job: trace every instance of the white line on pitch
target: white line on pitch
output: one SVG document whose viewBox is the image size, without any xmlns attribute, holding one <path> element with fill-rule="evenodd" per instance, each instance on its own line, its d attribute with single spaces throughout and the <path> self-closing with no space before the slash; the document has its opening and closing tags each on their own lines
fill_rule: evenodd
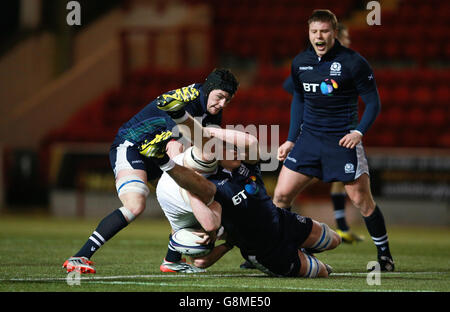
<svg viewBox="0 0 450 312">
<path fill-rule="evenodd" d="M 126 285 L 147 286 L 170 287 L 214 288 L 241 289 L 256 289 L 262 290 L 279 289 L 295 291 L 324 291 L 347 292 L 413 292 L 436 292 L 433 290 L 396 290 L 376 289 L 372 288 L 368 289 L 356 289 L 334 288 L 316 288 L 284 286 L 276 286 L 272 287 L 262 286 L 234 285 L 226 286 L 228 285 L 207 285 L 195 283 L 189 284 L 172 284 L 166 283 L 144 282 L 136 282 L 114 281 L 92 281 L 88 283 L 98 284 L 117 285 Z"/>
<path fill-rule="evenodd" d="M 79 278 L 82 280 L 111 280 L 118 279 L 147 278 L 208 278 L 241 277 L 267 277 L 267 275 L 262 273 L 248 274 L 183 274 L 178 273 L 174 274 L 162 274 L 140 275 L 128 275 L 106 276 L 83 276 Z M 39 277 L 35 278 L 22 278 L 0 279 L 0 281 L 24 282 L 51 281 L 66 281 L 66 277 L 44 277 L 40 278 Z M 387 272 L 385 276 L 400 275 L 424 275 L 445 274 L 449 274 L 449 272 Z M 338 276 L 366 276 L 368 273 L 358 272 L 343 272 L 341 273 L 332 273 L 329 277 Z"/>
</svg>

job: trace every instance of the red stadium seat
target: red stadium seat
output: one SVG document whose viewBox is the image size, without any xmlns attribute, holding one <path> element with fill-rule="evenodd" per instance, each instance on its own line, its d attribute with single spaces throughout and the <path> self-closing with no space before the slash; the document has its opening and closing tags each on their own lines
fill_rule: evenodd
<svg viewBox="0 0 450 312">
<path fill-rule="evenodd" d="M 409 99 L 411 91 L 407 86 L 402 85 L 395 88 L 392 93 L 394 103 L 397 105 L 402 106 L 407 106 L 409 103 Z"/>
<path fill-rule="evenodd" d="M 439 106 L 445 107 L 449 107 L 448 106 L 450 102 L 450 91 L 448 86 L 445 82 L 445 86 L 444 84 L 440 85 L 437 88 L 434 92 L 434 96 L 435 104 Z"/>
<path fill-rule="evenodd" d="M 424 110 L 420 108 L 416 107 L 411 109 L 407 112 L 406 117 L 408 128 L 409 126 L 416 127 L 421 127 L 425 125 L 426 125 L 426 115 Z"/>
<path fill-rule="evenodd" d="M 432 91 L 426 86 L 421 86 L 423 87 L 419 87 L 412 92 L 412 99 L 414 103 L 418 105 L 423 107 L 432 105 Z"/>
<path fill-rule="evenodd" d="M 441 129 L 441 128 L 450 124 L 450 113 L 448 110 L 435 107 L 428 112 L 428 118 L 429 124 L 433 126 L 434 127 Z"/>
</svg>

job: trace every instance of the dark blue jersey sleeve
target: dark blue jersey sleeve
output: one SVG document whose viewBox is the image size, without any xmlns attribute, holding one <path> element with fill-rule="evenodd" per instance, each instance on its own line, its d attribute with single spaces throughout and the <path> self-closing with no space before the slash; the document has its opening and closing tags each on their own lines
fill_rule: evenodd
<svg viewBox="0 0 450 312">
<path fill-rule="evenodd" d="M 365 109 L 363 114 L 361 120 L 356 129 L 357 130 L 364 134 L 368 131 L 370 127 L 373 123 L 380 112 L 381 106 L 380 100 L 374 76 L 373 71 L 369 64 L 360 54 L 352 70 L 354 83 L 357 91 L 363 101 L 365 105 Z"/>
<path fill-rule="evenodd" d="M 292 78 L 291 74 L 288 78 L 286 78 L 283 84 L 283 89 L 285 90 L 292 95 L 294 92 L 294 83 L 292 79 Z"/>
<path fill-rule="evenodd" d="M 361 94 L 361 98 L 365 105 L 365 109 L 363 114 L 361 120 L 356 129 L 357 130 L 364 134 L 368 131 L 370 127 L 373 123 L 378 115 L 381 109 L 380 99 L 377 89 L 369 92 L 362 95 Z"/>
<path fill-rule="evenodd" d="M 290 122 L 288 136 L 287 140 L 295 143 L 299 134 L 301 130 L 301 125 L 303 121 L 304 101 L 301 94 L 294 90 L 293 100 L 292 98 L 290 113 Z"/>
<path fill-rule="evenodd" d="M 352 68 L 352 76 L 354 83 L 356 89 L 359 95 L 363 95 L 377 89 L 373 71 L 368 63 L 363 57 L 356 53 L 357 57 Z"/>
<path fill-rule="evenodd" d="M 296 77 L 298 77 L 296 70 L 298 67 L 296 64 L 295 59 L 291 68 L 291 74 L 289 78 L 285 80 L 283 87 L 289 92 L 288 90 L 292 90 L 293 97 L 291 102 L 289 131 L 287 140 L 291 142 L 296 142 L 297 138 L 300 133 L 301 125 L 303 121 L 304 103 L 303 91 L 297 87 L 301 84 Z"/>
</svg>

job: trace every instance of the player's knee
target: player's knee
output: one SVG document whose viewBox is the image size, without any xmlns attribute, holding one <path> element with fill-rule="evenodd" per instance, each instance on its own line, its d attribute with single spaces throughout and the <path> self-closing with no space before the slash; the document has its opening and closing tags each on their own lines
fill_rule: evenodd
<svg viewBox="0 0 450 312">
<path fill-rule="evenodd" d="M 276 189 L 274 194 L 273 201 L 276 206 L 280 208 L 285 208 L 290 206 L 291 204 L 291 196 L 287 193 L 279 189 Z"/>
<path fill-rule="evenodd" d="M 364 196 L 362 192 L 356 192 L 356 191 L 348 194 L 349 197 L 355 207 L 359 208 L 363 205 L 364 201 Z"/>
<path fill-rule="evenodd" d="M 130 175 L 121 178 L 117 180 L 116 185 L 117 192 L 119 197 L 123 203 L 124 207 L 129 214 L 127 218 L 130 222 L 136 217 L 140 215 L 145 209 L 146 199 L 149 193 L 149 190 L 146 183 L 136 176 Z"/>
<path fill-rule="evenodd" d="M 336 248 L 340 243 L 340 238 L 338 234 L 334 231 L 326 224 L 324 223 L 320 223 L 321 230 L 319 235 L 316 240 L 310 247 L 311 249 L 317 251 L 315 252 L 320 252 Z"/>
<path fill-rule="evenodd" d="M 306 278 L 328 277 L 328 271 L 326 267 L 322 262 L 312 255 L 304 253 L 303 252 L 301 258 L 300 256 L 301 266 L 299 274 L 299 275 Z"/>
<path fill-rule="evenodd" d="M 340 245 L 342 243 L 342 239 L 341 236 L 339 236 L 336 232 L 332 230 L 332 243 L 329 249 L 333 249 Z"/>
<path fill-rule="evenodd" d="M 130 201 L 130 200 L 124 202 L 124 206 L 134 217 L 133 219 L 139 216 L 144 211 L 146 206 L 145 203 L 145 199 L 141 198 L 134 200 Z"/>
<path fill-rule="evenodd" d="M 122 195 L 132 193 L 136 194 L 141 195 L 146 198 L 149 194 L 149 190 L 146 182 L 144 181 L 139 177 L 135 175 L 128 175 L 121 178 L 116 181 L 116 189 L 119 197 L 124 196 Z"/>
<path fill-rule="evenodd" d="M 352 194 L 350 198 L 354 206 L 359 209 L 361 214 L 365 216 L 370 215 L 373 211 L 375 204 L 373 200 L 369 194 L 366 194 L 361 192 L 357 192 Z"/>
</svg>

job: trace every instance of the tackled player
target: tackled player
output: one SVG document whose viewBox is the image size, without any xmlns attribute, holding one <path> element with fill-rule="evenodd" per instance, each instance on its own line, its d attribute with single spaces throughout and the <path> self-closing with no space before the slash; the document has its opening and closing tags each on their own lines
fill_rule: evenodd
<svg viewBox="0 0 450 312">
<path fill-rule="evenodd" d="M 205 268 L 212 265 L 236 245 L 240 250 L 243 257 L 254 264 L 256 268 L 267 274 L 274 276 L 307 277 L 327 277 L 331 272 L 331 267 L 323 263 L 315 257 L 313 253 L 329 250 L 337 247 L 341 242 L 340 236 L 325 224 L 313 220 L 276 207 L 268 195 L 264 185 L 259 167 L 259 157 L 252 157 L 254 148 L 257 147 L 257 140 L 252 135 L 237 131 L 231 135 L 225 130 L 218 129 L 212 136 L 222 141 L 235 144 L 238 155 L 244 154 L 242 161 L 236 158 L 220 160 L 216 171 L 209 171 L 208 180 L 214 183 L 216 187 L 215 199 L 221 210 L 221 221 L 226 233 L 226 243 L 217 246 L 206 256 L 193 258 L 193 264 L 197 267 Z M 200 171 L 204 159 L 210 156 L 193 152 L 182 157 L 192 160 L 185 165 L 195 164 L 196 169 Z M 172 204 L 173 196 L 165 196 L 165 202 L 160 202 L 163 206 Z M 192 121 L 188 113 L 183 112 L 179 114 L 185 116 L 184 125 Z M 199 125 L 192 122 L 189 127 L 193 128 Z M 168 189 L 167 185 L 161 185 L 162 190 Z M 203 129 L 206 132 L 216 130 Z M 166 109 L 163 104 L 160 109 Z M 200 152 L 205 152 L 198 147 Z"/>
</svg>

